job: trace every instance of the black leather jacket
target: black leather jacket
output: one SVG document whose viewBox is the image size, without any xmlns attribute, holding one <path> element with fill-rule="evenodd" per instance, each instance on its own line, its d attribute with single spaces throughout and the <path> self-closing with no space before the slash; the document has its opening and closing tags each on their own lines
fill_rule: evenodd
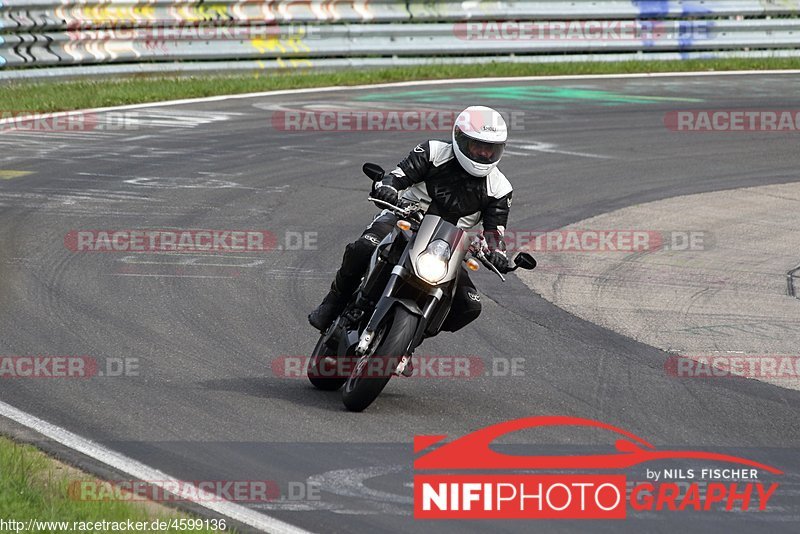
<svg viewBox="0 0 800 534">
<path fill-rule="evenodd" d="M 420 203 L 427 212 L 439 216 L 463 229 L 469 229 L 481 223 L 490 249 L 504 251 L 505 245 L 502 239 L 508 220 L 513 189 L 508 180 L 496 167 L 485 177 L 475 177 L 466 172 L 457 161 L 450 142 L 431 140 L 416 146 L 382 182 L 403 192 L 402 198 Z"/>
</svg>

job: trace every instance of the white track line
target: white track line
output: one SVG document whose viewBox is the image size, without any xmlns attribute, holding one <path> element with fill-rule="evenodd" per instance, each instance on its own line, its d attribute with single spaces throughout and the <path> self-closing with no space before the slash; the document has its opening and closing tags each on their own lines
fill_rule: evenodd
<svg viewBox="0 0 800 534">
<path fill-rule="evenodd" d="M 180 481 L 146 465 L 55 425 L 28 414 L 12 406 L 0 401 L 0 415 L 27 427 L 57 442 L 139 480 L 146 481 L 163 489 L 168 484 L 182 484 L 186 486 L 186 481 Z M 187 499 L 202 507 L 262 531 L 278 534 L 310 534 L 307 531 L 238 504 L 227 501 L 217 502 L 194 501 Z M 203 494 L 197 489 L 197 495 Z"/>
<path fill-rule="evenodd" d="M 444 85 L 456 83 L 470 84 L 500 82 L 525 81 L 547 81 L 570 80 L 660 78 L 751 75 L 800 74 L 800 70 L 760 70 L 758 71 L 727 71 L 719 72 L 711 71 L 689 72 L 612 74 L 578 75 L 538 76 L 473 78 L 411 81 L 368 85 L 338 86 L 282 90 L 226 95 L 126 105 L 47 113 L 48 117 L 57 117 L 71 113 L 97 113 L 102 112 L 201 103 L 274 96 L 329 92 L 351 91 L 399 87 Z M 0 126 L 33 119 L 34 115 L 0 119 Z"/>
</svg>

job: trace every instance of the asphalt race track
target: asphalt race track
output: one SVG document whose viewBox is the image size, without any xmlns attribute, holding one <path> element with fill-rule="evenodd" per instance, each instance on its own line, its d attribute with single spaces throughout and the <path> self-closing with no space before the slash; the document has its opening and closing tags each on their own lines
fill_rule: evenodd
<svg viewBox="0 0 800 534">
<path fill-rule="evenodd" d="M 369 183 L 359 169 L 368 160 L 390 168 L 422 139 L 447 137 L 449 132 L 283 131 L 272 118 L 280 109 L 458 110 L 474 103 L 494 106 L 519 118 L 501 167 L 515 187 L 510 229 L 546 230 L 631 205 L 687 194 L 799 181 L 798 133 L 691 133 L 670 131 L 664 124 L 665 113 L 685 109 L 800 109 L 800 76 L 778 74 L 749 76 L 504 81 L 413 86 L 220 100 L 129 110 L 124 128 L 74 132 L 0 131 L 0 234 L 0 355 L 88 355 L 100 362 L 133 362 L 127 375 L 64 379 L 3 379 L 2 401 L 183 480 L 272 480 L 281 488 L 284 500 L 246 505 L 311 532 L 524 532 L 540 526 L 545 531 L 718 532 L 796 532 L 800 523 L 800 392 L 751 380 L 677 379 L 664 372 L 667 354 L 576 318 L 536 296 L 512 274 L 505 284 L 484 269 L 472 276 L 485 298 L 481 319 L 458 334 L 443 334 L 425 343 L 417 354 L 480 357 L 488 372 L 468 378 L 394 379 L 376 403 L 362 414 L 347 413 L 337 393 L 316 392 L 305 379 L 281 377 L 281 358 L 308 355 L 316 339 L 305 318 L 326 291 L 345 244 L 357 236 L 376 210 L 365 200 Z M 454 438 L 498 422 L 534 415 L 567 415 L 600 420 L 639 435 L 661 449 L 701 449 L 735 454 L 780 467 L 786 473 L 767 511 L 738 513 L 634 512 L 625 521 L 491 522 L 425 522 L 412 519 L 413 436 L 442 433 Z M 283 248 L 265 253 L 211 254 L 134 254 L 122 252 L 73 252 L 64 243 L 69 231 L 141 229 L 268 230 Z M 515 438 L 509 450 L 573 451 L 609 446 L 604 434 L 553 429 Z M 488 370 L 516 358 L 525 362 L 515 375 Z M 289 499 L 289 487 L 315 489 L 317 497 Z M 629 472 L 629 480 L 643 479 L 643 468 Z M 298 250 L 297 235 L 308 241 Z"/>
</svg>

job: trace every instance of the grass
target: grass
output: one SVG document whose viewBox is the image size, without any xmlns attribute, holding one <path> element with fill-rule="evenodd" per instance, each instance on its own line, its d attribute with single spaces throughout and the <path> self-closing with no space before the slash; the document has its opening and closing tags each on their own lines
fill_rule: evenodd
<svg viewBox="0 0 800 534">
<path fill-rule="evenodd" d="M 154 503 L 132 502 L 122 500 L 100 500 L 96 501 L 80 500 L 69 496 L 70 484 L 79 480 L 85 481 L 92 479 L 77 470 L 53 460 L 32 446 L 19 444 L 5 438 L 0 438 L 0 519 L 25 522 L 32 519 L 40 521 L 69 522 L 69 529 L 60 529 L 54 526 L 32 531 L 45 533 L 76 532 L 105 532 L 105 530 L 73 529 L 73 522 L 131 521 L 144 521 L 152 524 L 152 520 L 193 519 L 188 516 Z M 7 522 L 0 526 L 0 532 L 15 532 Z M 186 532 L 176 529 L 169 529 L 160 532 Z M 196 532 L 210 533 L 214 530 L 192 530 Z M 27 530 L 16 528 L 20 533 Z"/>
<path fill-rule="evenodd" d="M 401 81 L 477 77 L 630 73 L 678 71 L 716 71 L 739 70 L 790 69 L 800 68 L 800 59 L 786 58 L 768 59 L 730 59 L 674 61 L 632 61 L 609 63 L 561 63 L 527 64 L 499 63 L 472 65 L 444 65 L 365 70 L 342 70 L 333 72 L 267 71 L 250 75 L 161 77 L 144 75 L 121 79 L 98 79 L 58 82 L 11 82 L 3 84 L 0 94 L 0 109 L 13 113 L 24 111 L 49 112 L 218 95 L 313 87 L 357 85 Z"/>
</svg>

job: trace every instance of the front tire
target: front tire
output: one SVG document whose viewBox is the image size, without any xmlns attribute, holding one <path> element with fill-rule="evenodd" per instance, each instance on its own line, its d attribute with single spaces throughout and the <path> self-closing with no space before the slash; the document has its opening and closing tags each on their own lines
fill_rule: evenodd
<svg viewBox="0 0 800 534">
<path fill-rule="evenodd" d="M 374 352 L 361 358 L 346 381 L 342 394 L 342 399 L 345 406 L 349 411 L 360 412 L 367 408 L 378 397 L 389 381 L 400 360 L 404 355 L 414 335 L 419 318 L 409 312 L 401 305 L 395 309 L 393 318 L 386 328 L 388 329 L 383 336 Z"/>
</svg>

